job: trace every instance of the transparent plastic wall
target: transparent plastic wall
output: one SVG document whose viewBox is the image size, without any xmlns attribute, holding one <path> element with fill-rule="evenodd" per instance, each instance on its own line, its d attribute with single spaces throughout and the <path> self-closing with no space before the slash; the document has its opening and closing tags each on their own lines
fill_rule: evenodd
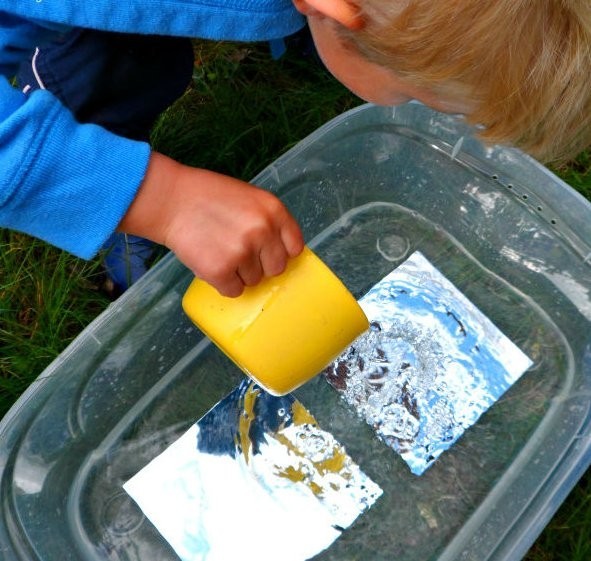
<svg viewBox="0 0 591 561">
<path fill-rule="evenodd" d="M 395 109 L 364 106 L 333 120 L 264 170 L 254 182 L 277 193 L 301 222 L 307 241 L 358 298 L 415 251 L 419 251 L 535 362 L 519 381 L 421 477 L 413 475 L 403 461 L 378 440 L 364 421 L 355 417 L 321 375 L 298 390 L 296 396 L 384 492 L 377 503 L 321 555 L 317 560 L 519 560 L 591 461 L 591 205 L 536 162 L 516 150 L 483 148 L 461 121 L 413 103 Z M 0 424 L 0 558 L 7 560 L 174 560 L 175 554 L 123 490 L 121 485 L 166 448 L 239 383 L 244 375 L 186 319 L 179 304 L 192 275 L 170 255 L 89 326 L 26 392 Z"/>
</svg>

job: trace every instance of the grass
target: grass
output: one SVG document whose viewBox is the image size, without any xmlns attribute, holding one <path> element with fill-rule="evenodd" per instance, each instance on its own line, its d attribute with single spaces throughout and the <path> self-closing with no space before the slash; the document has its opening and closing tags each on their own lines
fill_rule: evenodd
<svg viewBox="0 0 591 561">
<path fill-rule="evenodd" d="M 296 52 L 306 49 L 306 44 L 292 44 L 294 54 L 277 61 L 271 60 L 264 45 L 249 46 L 220 43 L 198 43 L 196 47 L 195 79 L 190 91 L 165 114 L 154 129 L 153 144 L 159 150 L 187 164 L 206 167 L 248 180 L 302 138 L 333 117 L 360 103 L 315 63 L 313 55 L 302 57 Z M 110 301 L 101 291 L 100 260 L 85 262 L 22 234 L 0 230 L 0 418 L 30 383 Z M 588 561 L 591 555 L 591 475 L 587 473 L 528 553 L 526 561 Z M 569 166 L 554 171 L 591 200 L 591 153 L 585 153 Z"/>
<path fill-rule="evenodd" d="M 64 252 L 19 233 L 0 230 L 0 418 L 34 379 L 96 315 L 104 309 L 109 301 L 98 289 L 99 263 L 82 261 Z"/>
<path fill-rule="evenodd" d="M 591 201 L 591 150 L 582 153 L 572 162 L 567 165 L 556 168 L 551 167 L 552 171 L 558 175 L 566 182 Z"/>
<path fill-rule="evenodd" d="M 335 82 L 317 63 L 310 63 L 310 59 L 270 60 L 265 48 L 249 46 L 240 47 L 230 44 L 205 44 L 197 45 L 193 88 L 189 95 L 184 96 L 154 130 L 152 142 L 157 149 L 188 165 L 203 166 L 238 177 L 249 180 L 267 164 L 329 119 L 361 102 Z"/>
</svg>

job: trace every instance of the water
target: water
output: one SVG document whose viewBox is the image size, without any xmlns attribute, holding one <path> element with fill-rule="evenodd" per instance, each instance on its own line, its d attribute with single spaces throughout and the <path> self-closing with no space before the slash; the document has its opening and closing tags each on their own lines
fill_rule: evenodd
<svg viewBox="0 0 591 561">
<path fill-rule="evenodd" d="M 246 379 L 168 448 L 125 484 L 125 488 L 183 560 L 205 559 L 212 561 L 240 558 L 273 561 L 279 556 L 285 561 L 303 561 L 326 549 L 350 525 L 380 497 L 382 490 L 362 472 L 332 435 L 320 428 L 312 415 L 293 396 L 273 397 Z"/>
<path fill-rule="evenodd" d="M 419 252 L 415 253 L 361 297 L 360 303 L 371 322 L 371 329 L 354 343 L 327 371 L 326 377 L 358 415 L 373 427 L 380 439 L 403 457 L 413 473 L 420 475 L 472 425 L 531 365 L 532 361 L 512 342 Z"/>
</svg>

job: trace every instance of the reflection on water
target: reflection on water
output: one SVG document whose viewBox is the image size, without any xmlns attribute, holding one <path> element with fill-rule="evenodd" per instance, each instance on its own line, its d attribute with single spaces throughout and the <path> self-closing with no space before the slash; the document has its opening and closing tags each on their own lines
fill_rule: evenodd
<svg viewBox="0 0 591 561">
<path fill-rule="evenodd" d="M 269 561 L 277 559 L 297 561 L 308 559 L 328 547 L 358 516 L 375 502 L 382 492 L 359 468 L 333 436 L 320 428 L 312 415 L 293 396 L 275 397 L 268 394 L 253 383 L 245 380 L 178 440 L 123 486 L 183 560 L 226 561 L 230 559 Z"/>
<path fill-rule="evenodd" d="M 360 301 L 371 322 L 371 328 L 325 371 L 325 376 L 357 413 L 375 429 L 377 435 L 404 458 L 413 473 L 420 475 L 476 421 L 510 386 L 531 365 L 531 361 L 505 336 L 461 293 L 417 251 L 406 261 L 372 288 Z"/>
</svg>

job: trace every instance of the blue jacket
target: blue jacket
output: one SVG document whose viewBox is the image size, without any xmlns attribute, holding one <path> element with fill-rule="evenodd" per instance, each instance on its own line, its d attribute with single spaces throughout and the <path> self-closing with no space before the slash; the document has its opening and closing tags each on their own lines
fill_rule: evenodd
<svg viewBox="0 0 591 561">
<path fill-rule="evenodd" d="M 119 137 L 96 125 L 77 123 L 67 109 L 48 91 L 40 90 L 26 96 L 11 85 L 11 79 L 16 73 L 19 63 L 28 58 L 36 46 L 41 46 L 72 27 L 81 27 L 131 33 L 161 34 L 212 39 L 247 41 L 271 40 L 289 35 L 303 26 L 303 20 L 289 0 L 109 0 L 102 2 L 82 0 L 0 0 L 0 226 L 25 232 L 84 258 L 92 258 L 115 229 L 131 203 L 146 171 L 150 150 L 148 144 Z"/>
</svg>

